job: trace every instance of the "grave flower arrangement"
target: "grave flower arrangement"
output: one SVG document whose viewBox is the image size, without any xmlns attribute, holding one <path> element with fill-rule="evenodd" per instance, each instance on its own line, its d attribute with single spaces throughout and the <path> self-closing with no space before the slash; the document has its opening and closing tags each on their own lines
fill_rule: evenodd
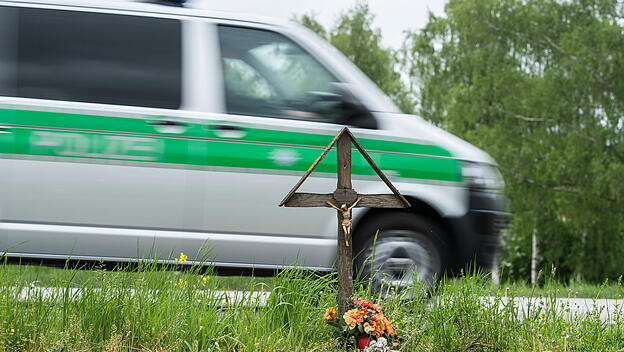
<svg viewBox="0 0 624 352">
<path fill-rule="evenodd" d="M 382 313 L 382 307 L 361 299 L 351 298 L 351 309 L 344 313 L 343 317 L 337 317 L 336 307 L 331 307 L 327 309 L 323 319 L 325 323 L 339 328 L 343 334 L 347 337 L 353 336 L 357 338 L 366 337 L 366 341 L 374 341 L 382 337 L 389 339 L 395 337 L 395 331 L 393 326 L 389 319 Z"/>
</svg>

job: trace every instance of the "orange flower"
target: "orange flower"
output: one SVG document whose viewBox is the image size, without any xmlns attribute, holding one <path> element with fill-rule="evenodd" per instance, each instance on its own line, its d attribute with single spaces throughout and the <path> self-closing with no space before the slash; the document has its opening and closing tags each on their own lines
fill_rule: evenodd
<svg viewBox="0 0 624 352">
<path fill-rule="evenodd" d="M 356 324 L 360 324 L 364 322 L 364 316 L 361 310 L 359 309 L 354 309 L 347 311 L 345 314 L 352 319 L 353 319 L 358 323 Z"/>
<path fill-rule="evenodd" d="M 357 325 L 357 321 L 354 319 L 350 317 L 345 314 L 343 317 L 345 321 L 346 324 L 352 327 L 355 327 Z"/>
<path fill-rule="evenodd" d="M 323 318 L 324 322 L 335 319 L 336 317 L 336 307 L 329 307 L 326 311 L 326 312 Z"/>
<path fill-rule="evenodd" d="M 390 324 L 389 323 L 386 327 L 387 334 L 394 337 L 395 333 L 393 326 Z"/>
<path fill-rule="evenodd" d="M 388 335 L 394 335 L 395 333 L 394 329 L 391 323 L 387 318 L 388 317 L 383 316 L 381 321 L 382 321 L 384 328 Z"/>
<path fill-rule="evenodd" d="M 384 317 L 381 317 L 381 318 L 377 320 L 379 326 L 379 330 L 381 331 L 385 331 L 386 329 L 386 321 Z"/>
<path fill-rule="evenodd" d="M 368 333 L 377 338 L 381 337 L 384 333 L 384 332 L 379 323 L 373 320 L 372 320 L 365 324 L 365 332 L 366 330 L 370 331 Z M 367 329 L 366 325 L 369 325 Z"/>
</svg>

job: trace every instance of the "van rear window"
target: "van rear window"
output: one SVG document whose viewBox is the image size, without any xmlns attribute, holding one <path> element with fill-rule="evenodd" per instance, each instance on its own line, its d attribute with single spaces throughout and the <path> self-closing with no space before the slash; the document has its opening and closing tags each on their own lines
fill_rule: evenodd
<svg viewBox="0 0 624 352">
<path fill-rule="evenodd" d="M 181 25 L 179 20 L 123 15 L 44 9 L 0 7 L 0 95 L 33 98 L 164 108 L 179 108 L 181 99 Z"/>
</svg>

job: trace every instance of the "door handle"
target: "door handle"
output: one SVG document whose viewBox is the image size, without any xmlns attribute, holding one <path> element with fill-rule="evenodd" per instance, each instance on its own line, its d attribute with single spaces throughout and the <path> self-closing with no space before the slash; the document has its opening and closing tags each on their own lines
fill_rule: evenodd
<svg viewBox="0 0 624 352">
<path fill-rule="evenodd" d="M 226 124 L 216 124 L 211 127 L 215 134 L 220 137 L 225 138 L 241 138 L 245 136 L 247 132 L 244 128 L 236 125 Z"/>
<path fill-rule="evenodd" d="M 162 120 L 148 120 L 147 123 L 153 126 L 184 126 L 184 127 L 188 126 L 188 124 L 184 122 L 172 120 L 168 120 L 164 119 Z"/>
<path fill-rule="evenodd" d="M 0 134 L 11 133 L 12 133 L 12 131 L 11 127 L 5 126 L 0 125 Z"/>
<path fill-rule="evenodd" d="M 185 122 L 175 120 L 165 119 L 158 120 L 147 120 L 148 124 L 154 127 L 155 130 L 160 133 L 175 134 L 180 134 L 185 132 L 189 128 L 189 124 Z"/>
</svg>

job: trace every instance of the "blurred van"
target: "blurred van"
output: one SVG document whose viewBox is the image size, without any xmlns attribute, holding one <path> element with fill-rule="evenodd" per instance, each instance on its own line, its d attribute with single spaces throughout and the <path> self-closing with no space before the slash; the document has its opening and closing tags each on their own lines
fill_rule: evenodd
<svg viewBox="0 0 624 352">
<path fill-rule="evenodd" d="M 38 1 L 0 1 L 0 250 L 10 258 L 125 262 L 155 256 L 166 263 L 183 252 L 192 264 L 207 247 L 217 268 L 267 270 L 298 264 L 312 270 L 331 271 L 336 258 L 336 213 L 330 208 L 280 208 L 276 206 L 343 125 L 349 127 L 373 159 L 413 206 L 406 210 L 354 209 L 354 250 L 360 267 L 376 248 L 374 260 L 362 268 L 364 274 L 373 273 L 376 281 L 403 285 L 415 277 L 424 282 L 472 263 L 485 270 L 492 265 L 503 218 L 503 183 L 494 161 L 485 152 L 415 116 L 402 115 L 384 94 L 337 50 L 302 27 L 269 19 L 143 2 Z M 359 193 L 391 193 L 359 154 L 353 153 L 353 186 Z M 336 153 L 331 151 L 300 190 L 325 193 L 335 190 Z"/>
</svg>

